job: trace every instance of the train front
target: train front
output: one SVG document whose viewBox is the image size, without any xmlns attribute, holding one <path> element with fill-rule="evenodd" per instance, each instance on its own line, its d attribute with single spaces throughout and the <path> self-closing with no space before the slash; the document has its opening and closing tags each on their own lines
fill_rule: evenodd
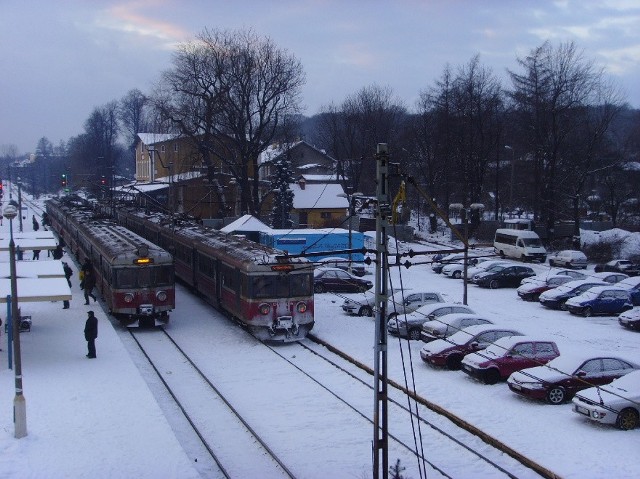
<svg viewBox="0 0 640 479">
<path fill-rule="evenodd" d="M 250 275 L 248 300 L 245 304 L 246 310 L 247 325 L 254 335 L 259 339 L 267 341 L 280 341 L 289 342 L 304 338 L 314 326 L 313 267 L 309 263 L 285 263 L 270 265 L 268 273 Z"/>
<path fill-rule="evenodd" d="M 175 308 L 175 281 L 173 265 L 169 254 L 161 250 L 151 251 L 146 247 L 141 247 L 130 265 L 120 267 L 115 270 L 112 311 L 118 318 L 123 325 L 130 326 L 136 325 L 143 326 L 165 325 L 169 319 L 169 312 Z"/>
</svg>

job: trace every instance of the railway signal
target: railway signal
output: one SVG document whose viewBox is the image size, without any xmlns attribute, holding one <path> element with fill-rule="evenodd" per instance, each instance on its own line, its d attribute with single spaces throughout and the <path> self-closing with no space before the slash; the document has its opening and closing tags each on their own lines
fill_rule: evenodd
<svg viewBox="0 0 640 479">
<path fill-rule="evenodd" d="M 62 173 L 61 176 L 61 185 L 64 189 L 67 185 L 67 177 L 66 173 Z"/>
</svg>

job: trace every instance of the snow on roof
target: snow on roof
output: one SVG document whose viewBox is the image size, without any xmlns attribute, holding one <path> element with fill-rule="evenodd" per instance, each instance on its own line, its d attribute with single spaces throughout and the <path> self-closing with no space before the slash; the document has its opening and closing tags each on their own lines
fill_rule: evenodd
<svg viewBox="0 0 640 479">
<path fill-rule="evenodd" d="M 232 233 L 239 230 L 246 231 L 268 231 L 272 229 L 261 221 L 253 216 L 248 214 L 243 216 L 224 227 L 220 229 L 221 232 L 228 233 Z"/>
<path fill-rule="evenodd" d="M 335 182 L 338 180 L 337 175 L 333 174 L 329 174 L 325 175 L 321 174 L 303 174 L 299 176 L 303 178 L 308 182 L 315 182 L 317 183 L 322 182 L 326 183 Z"/>
<path fill-rule="evenodd" d="M 65 277 L 48 277 L 46 278 L 17 278 L 17 297 L 20 302 L 51 301 L 72 300 L 70 288 Z M 5 303 L 7 298 L 11 293 L 11 279 L 0 278 L 0 303 Z"/>
<path fill-rule="evenodd" d="M 50 260 L 46 261 L 16 261 L 16 273 L 18 278 L 35 278 L 58 277 L 65 277 L 65 276 L 61 260 Z M 10 265 L 6 262 L 0 262 L 0 278 L 10 279 Z"/>
<path fill-rule="evenodd" d="M 345 194 L 342 186 L 338 184 L 306 184 L 304 190 L 296 183 L 288 185 L 294 194 L 293 205 L 293 209 L 333 209 L 342 208 L 347 209 L 349 205 L 347 198 L 337 195 Z"/>
<path fill-rule="evenodd" d="M 178 134 L 171 134 L 149 133 L 138 133 L 137 135 L 140 140 L 146 145 L 150 145 L 170 140 L 178 137 Z"/>
</svg>

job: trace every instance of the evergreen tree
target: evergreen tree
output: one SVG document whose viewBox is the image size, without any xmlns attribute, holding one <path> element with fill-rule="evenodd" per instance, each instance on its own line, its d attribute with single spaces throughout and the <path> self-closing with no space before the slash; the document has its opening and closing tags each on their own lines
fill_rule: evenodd
<svg viewBox="0 0 640 479">
<path fill-rule="evenodd" d="M 271 180 L 272 190 L 274 194 L 274 198 L 271 216 L 271 220 L 273 228 L 290 228 L 293 224 L 290 215 L 291 210 L 293 206 L 293 200 L 294 194 L 288 186 L 294 181 L 289 158 L 287 154 L 283 154 L 276 158 L 273 163 L 275 170 Z"/>
</svg>

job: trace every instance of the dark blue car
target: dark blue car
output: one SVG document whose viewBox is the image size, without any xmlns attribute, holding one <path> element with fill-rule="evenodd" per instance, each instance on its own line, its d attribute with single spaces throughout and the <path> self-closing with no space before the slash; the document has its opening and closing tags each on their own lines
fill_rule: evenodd
<svg viewBox="0 0 640 479">
<path fill-rule="evenodd" d="M 630 295 L 632 302 L 634 306 L 640 306 L 640 276 L 636 276 L 634 277 L 630 277 L 616 284 L 616 286 L 620 287 L 628 291 Z"/>
<path fill-rule="evenodd" d="M 624 289 L 617 286 L 599 286 L 594 287 L 583 293 L 566 301 L 565 305 L 572 314 L 579 314 L 588 317 L 595 314 L 602 315 L 616 315 L 633 308 L 629 292 Z"/>
</svg>

